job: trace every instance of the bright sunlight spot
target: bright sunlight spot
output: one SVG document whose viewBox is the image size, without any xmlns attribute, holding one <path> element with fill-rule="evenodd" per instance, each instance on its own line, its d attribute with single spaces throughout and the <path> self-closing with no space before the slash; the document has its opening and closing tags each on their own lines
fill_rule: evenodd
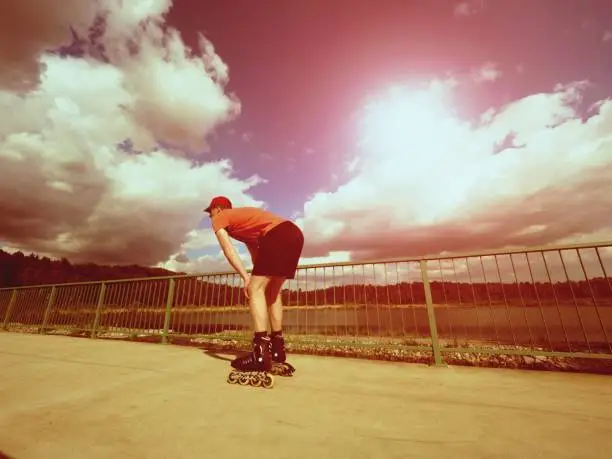
<svg viewBox="0 0 612 459">
<path fill-rule="evenodd" d="M 460 134 L 460 122 L 452 117 L 445 103 L 442 91 L 429 88 L 422 90 L 412 90 L 406 87 L 395 86 L 388 89 L 365 105 L 362 111 L 360 143 L 367 154 L 390 156 L 397 160 L 401 158 L 410 158 L 412 162 L 417 156 L 423 160 L 437 158 L 449 152 L 451 145 L 456 143 Z"/>
</svg>

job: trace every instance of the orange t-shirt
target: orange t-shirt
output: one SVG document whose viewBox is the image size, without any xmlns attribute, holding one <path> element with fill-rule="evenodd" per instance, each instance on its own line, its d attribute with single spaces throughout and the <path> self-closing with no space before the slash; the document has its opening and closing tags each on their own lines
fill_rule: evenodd
<svg viewBox="0 0 612 459">
<path fill-rule="evenodd" d="M 224 227 L 229 235 L 233 238 L 251 247 L 257 247 L 259 238 L 278 225 L 286 221 L 286 220 L 272 213 L 262 209 L 253 207 L 242 207 L 238 208 L 224 209 L 212 218 L 212 225 L 215 233 Z"/>
</svg>

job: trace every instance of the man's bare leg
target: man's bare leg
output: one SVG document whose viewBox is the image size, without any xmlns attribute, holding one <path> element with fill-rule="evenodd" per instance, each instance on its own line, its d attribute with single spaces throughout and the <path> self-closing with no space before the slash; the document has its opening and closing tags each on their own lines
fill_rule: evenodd
<svg viewBox="0 0 612 459">
<path fill-rule="evenodd" d="M 266 300 L 271 332 L 278 332 L 282 331 L 283 309 L 282 300 L 280 292 L 285 279 L 281 277 L 271 277 L 266 289 Z"/>
<path fill-rule="evenodd" d="M 248 287 L 249 303 L 253 324 L 253 347 L 252 352 L 238 357 L 231 362 L 231 366 L 241 371 L 270 371 L 272 364 L 270 348 L 270 339 L 267 335 L 268 319 L 268 310 L 266 300 L 266 288 L 269 282 L 269 278 L 264 276 L 253 276 L 252 274 Z M 263 380 L 258 380 L 260 384 L 264 382 Z"/>
<path fill-rule="evenodd" d="M 279 364 L 273 372 L 280 375 L 289 376 L 294 373 L 295 368 L 286 362 L 285 340 L 282 333 L 283 321 L 283 309 L 281 293 L 280 292 L 285 279 L 281 277 L 275 277 L 270 280 L 267 288 L 266 293 L 271 332 L 271 345 L 272 361 Z"/>
<path fill-rule="evenodd" d="M 267 287 L 271 280 L 272 279 L 265 276 L 253 276 L 252 274 L 248 288 L 250 310 L 252 317 L 254 333 L 261 333 L 267 331 L 269 319 L 268 314 L 268 310 L 266 296 Z"/>
</svg>

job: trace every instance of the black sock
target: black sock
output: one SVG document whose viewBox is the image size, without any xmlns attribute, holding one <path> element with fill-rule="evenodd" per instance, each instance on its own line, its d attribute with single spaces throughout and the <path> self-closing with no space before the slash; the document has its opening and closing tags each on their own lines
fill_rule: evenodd
<svg viewBox="0 0 612 459">
<path fill-rule="evenodd" d="M 272 338 L 277 337 L 282 337 L 282 330 L 278 330 L 280 331 L 273 331 L 271 332 L 271 336 Z"/>
<path fill-rule="evenodd" d="M 267 332 L 265 331 L 263 332 L 255 332 L 254 335 L 255 339 L 261 339 L 266 337 L 267 336 Z"/>
</svg>

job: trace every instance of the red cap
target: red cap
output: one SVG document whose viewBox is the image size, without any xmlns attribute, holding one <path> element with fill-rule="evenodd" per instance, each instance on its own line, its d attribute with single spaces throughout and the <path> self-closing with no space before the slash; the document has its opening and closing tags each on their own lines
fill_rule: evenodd
<svg viewBox="0 0 612 459">
<path fill-rule="evenodd" d="M 212 208 L 216 207 L 231 208 L 232 208 L 232 204 L 230 200 L 226 197 L 222 196 L 215 196 L 211 201 L 209 205 L 206 209 L 203 210 L 206 212 L 210 212 Z"/>
</svg>

